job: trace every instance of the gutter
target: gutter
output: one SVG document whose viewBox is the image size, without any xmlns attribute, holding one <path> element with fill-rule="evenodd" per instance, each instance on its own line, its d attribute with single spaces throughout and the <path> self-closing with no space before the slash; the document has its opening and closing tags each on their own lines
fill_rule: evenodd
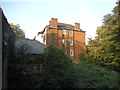
<svg viewBox="0 0 120 90">
<path fill-rule="evenodd" d="M 38 33 L 37 37 L 39 34 L 43 34 L 45 31 L 45 29 L 55 29 L 64 30 L 62 29 L 69 30 L 81 32 L 87 32 L 82 30 L 83 29 L 78 30 L 66 28 L 55 28 L 46 26 L 43 30 L 44 31 L 38 32 Z"/>
</svg>

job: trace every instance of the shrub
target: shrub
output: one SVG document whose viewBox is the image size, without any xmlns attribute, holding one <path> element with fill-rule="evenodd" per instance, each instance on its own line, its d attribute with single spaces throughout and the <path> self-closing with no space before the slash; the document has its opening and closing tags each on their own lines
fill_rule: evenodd
<svg viewBox="0 0 120 90">
<path fill-rule="evenodd" d="M 79 55 L 79 59 L 82 60 L 87 60 L 87 55 L 86 57 L 85 53 L 80 53 Z"/>
<path fill-rule="evenodd" d="M 84 57 L 78 64 L 74 63 L 68 58 L 64 52 L 64 50 L 58 49 L 52 46 L 50 46 L 46 48 L 44 54 L 43 53 L 44 60 L 42 64 L 43 64 L 43 70 L 42 74 L 41 74 L 37 77 L 36 84 L 37 82 L 36 87 L 41 88 L 118 88 L 118 80 L 120 77 L 118 77 L 119 75 L 120 74 L 115 71 L 111 70 L 109 71 L 108 69 L 101 67 L 101 65 L 91 62 L 84 56 Z"/>
<path fill-rule="evenodd" d="M 66 55 L 64 51 L 64 50 L 59 49 L 52 46 L 48 46 L 45 50 L 44 55 L 43 53 L 44 60 L 42 64 L 43 64 L 43 72 L 39 78 L 37 87 L 48 88 L 62 88 L 75 87 L 75 83 L 77 80 L 75 78 L 76 75 L 74 73 L 72 60 L 68 57 Z"/>
<path fill-rule="evenodd" d="M 25 74 L 25 65 L 27 65 L 27 63 L 25 63 L 25 60 L 29 59 L 27 57 L 26 51 L 30 48 L 25 44 L 23 44 L 21 45 L 17 48 L 16 49 L 15 54 L 11 61 L 10 63 L 9 61 L 8 70 L 8 88 L 29 88 L 33 87 L 33 83 L 32 76 L 31 74 Z"/>
<path fill-rule="evenodd" d="M 119 84 L 118 86 L 119 82 L 118 84 L 119 73 L 115 72 L 117 71 L 109 70 L 107 69 L 102 67 L 99 65 L 94 64 L 89 62 L 89 63 L 86 61 L 81 61 L 76 67 L 78 68 L 79 72 L 79 80 L 78 87 L 81 88 L 118 88 Z"/>
</svg>

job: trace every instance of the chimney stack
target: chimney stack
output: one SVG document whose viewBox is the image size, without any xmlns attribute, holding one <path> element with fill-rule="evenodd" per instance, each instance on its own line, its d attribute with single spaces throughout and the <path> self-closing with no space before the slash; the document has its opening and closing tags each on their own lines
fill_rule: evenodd
<svg viewBox="0 0 120 90">
<path fill-rule="evenodd" d="M 75 28 L 76 30 L 80 30 L 80 23 L 75 23 Z"/>
<path fill-rule="evenodd" d="M 49 22 L 53 28 L 57 28 L 57 18 L 51 18 L 51 21 Z"/>
</svg>

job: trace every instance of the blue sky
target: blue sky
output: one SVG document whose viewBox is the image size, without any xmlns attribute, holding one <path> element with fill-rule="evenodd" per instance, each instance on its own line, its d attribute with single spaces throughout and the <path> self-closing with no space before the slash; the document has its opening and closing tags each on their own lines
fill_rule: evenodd
<svg viewBox="0 0 120 90">
<path fill-rule="evenodd" d="M 97 27 L 102 25 L 102 22 L 103 16 L 109 13 L 111 13 L 112 9 L 116 6 L 115 2 L 117 1 L 115 0 L 38 0 L 31 1 L 29 0 L 29 2 L 26 0 L 22 1 L 16 0 L 18 1 L 10 0 L 2 0 L 1 2 L 1 6 L 5 15 L 6 16 L 9 23 L 18 24 L 20 25 L 20 28 L 24 30 L 27 38 L 33 39 L 37 34 L 40 30 L 41 32 L 45 26 L 49 24 L 49 20 L 52 18 L 58 18 L 58 22 L 60 22 L 74 25 L 75 21 L 76 22 L 80 23 L 80 28 L 86 31 L 86 42 L 89 37 L 93 38 L 96 36 L 95 34 Z"/>
</svg>

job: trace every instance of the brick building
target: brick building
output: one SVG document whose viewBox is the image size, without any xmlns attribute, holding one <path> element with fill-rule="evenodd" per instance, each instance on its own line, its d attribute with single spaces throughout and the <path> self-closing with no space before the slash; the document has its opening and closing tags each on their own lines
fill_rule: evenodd
<svg viewBox="0 0 120 90">
<path fill-rule="evenodd" d="M 51 18 L 51 21 L 49 21 L 49 25 L 46 26 L 42 32 L 39 32 L 39 34 L 42 34 L 43 39 L 43 43 L 46 45 L 53 45 L 57 47 L 58 48 L 64 49 L 65 50 L 67 55 L 70 56 L 73 61 L 78 62 L 79 62 L 79 58 L 78 56 L 81 52 L 85 53 L 86 52 L 85 37 L 85 31 L 84 31 L 80 29 L 80 25 L 79 23 L 75 23 L 75 26 L 69 24 L 61 23 L 58 22 L 57 18 Z"/>
</svg>

